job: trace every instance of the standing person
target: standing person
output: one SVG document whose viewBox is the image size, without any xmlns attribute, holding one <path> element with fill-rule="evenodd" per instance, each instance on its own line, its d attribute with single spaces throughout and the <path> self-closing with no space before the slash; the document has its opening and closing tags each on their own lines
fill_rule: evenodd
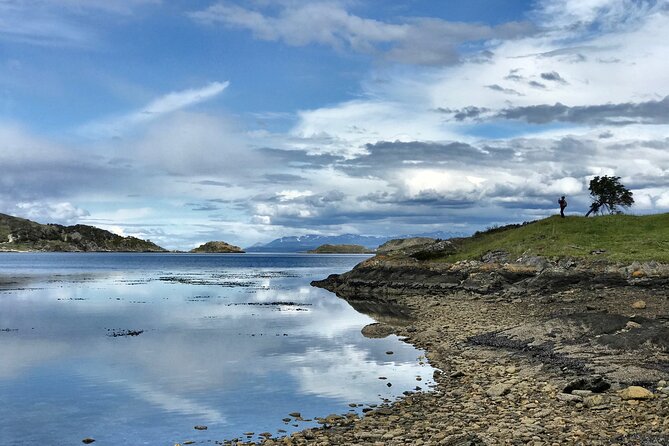
<svg viewBox="0 0 669 446">
<path fill-rule="evenodd" d="M 562 218 L 565 218 L 564 211 L 564 210 L 567 206 L 567 202 L 564 195 L 558 201 L 558 203 L 560 207 L 560 214 Z"/>
</svg>

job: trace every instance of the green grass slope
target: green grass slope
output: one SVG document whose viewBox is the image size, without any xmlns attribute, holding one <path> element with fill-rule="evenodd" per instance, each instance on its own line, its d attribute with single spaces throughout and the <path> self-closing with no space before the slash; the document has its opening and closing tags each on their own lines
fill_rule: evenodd
<svg viewBox="0 0 669 446">
<path fill-rule="evenodd" d="M 557 216 L 518 226 L 493 229 L 475 235 L 469 238 L 453 240 L 457 248 L 457 252 L 440 256 L 433 256 L 432 260 L 450 262 L 468 259 L 480 259 L 482 255 L 489 251 L 500 250 L 508 251 L 512 256 L 520 256 L 524 254 L 539 255 L 549 257 L 571 257 L 595 259 L 605 259 L 616 262 L 643 261 L 656 261 L 669 263 L 669 214 L 637 216 L 619 214 L 587 218 L 583 217 L 573 217 L 561 218 Z"/>
</svg>

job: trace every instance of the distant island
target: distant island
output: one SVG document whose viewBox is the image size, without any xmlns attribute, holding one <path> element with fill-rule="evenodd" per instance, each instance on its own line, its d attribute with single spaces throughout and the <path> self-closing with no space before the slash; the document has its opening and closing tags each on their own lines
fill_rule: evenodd
<svg viewBox="0 0 669 446">
<path fill-rule="evenodd" d="M 84 225 L 65 226 L 57 224 L 42 224 L 29 220 L 0 213 L 0 251 L 23 251 L 60 252 L 166 252 L 165 249 L 149 241 L 133 237 L 124 237 L 96 227 Z"/>
<path fill-rule="evenodd" d="M 232 245 L 222 241 L 209 241 L 191 250 L 190 253 L 245 253 L 240 247 Z"/>
<path fill-rule="evenodd" d="M 468 234 L 460 232 L 446 231 L 436 231 L 427 233 L 380 236 L 361 235 L 353 234 L 331 235 L 308 234 L 299 236 L 290 236 L 278 238 L 267 243 L 258 243 L 243 249 L 247 252 L 304 252 L 317 249 L 319 246 L 327 244 L 332 245 L 361 245 L 370 250 L 373 250 L 390 240 L 397 239 L 403 239 L 421 237 L 436 239 L 448 239 L 456 237 L 462 237 Z"/>
<path fill-rule="evenodd" d="M 336 245 L 330 244 L 324 244 L 316 248 L 308 251 L 308 253 L 319 254 L 361 254 L 374 253 L 374 250 L 369 249 L 361 245 L 349 244 L 340 244 Z"/>
</svg>

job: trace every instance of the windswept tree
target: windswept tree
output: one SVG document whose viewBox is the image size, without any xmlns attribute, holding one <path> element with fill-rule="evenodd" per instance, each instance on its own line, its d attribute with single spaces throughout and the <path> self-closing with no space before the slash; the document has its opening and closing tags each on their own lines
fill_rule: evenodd
<svg viewBox="0 0 669 446">
<path fill-rule="evenodd" d="M 620 213 L 619 207 L 626 208 L 634 204 L 633 193 L 622 184 L 620 182 L 620 177 L 606 175 L 601 177 L 597 176 L 591 180 L 589 186 L 590 194 L 594 199 L 589 211 L 586 213 L 586 217 L 593 213 L 598 213 L 606 211 L 610 214 Z"/>
</svg>

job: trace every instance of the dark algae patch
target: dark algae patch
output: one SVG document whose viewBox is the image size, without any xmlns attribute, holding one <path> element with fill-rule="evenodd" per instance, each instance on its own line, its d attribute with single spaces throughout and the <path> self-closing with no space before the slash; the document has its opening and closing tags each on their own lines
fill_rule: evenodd
<svg viewBox="0 0 669 446">
<path fill-rule="evenodd" d="M 145 331 L 143 330 L 120 329 L 107 329 L 108 333 L 107 336 L 110 337 L 116 338 L 117 337 L 132 337 L 141 335 Z"/>
</svg>

